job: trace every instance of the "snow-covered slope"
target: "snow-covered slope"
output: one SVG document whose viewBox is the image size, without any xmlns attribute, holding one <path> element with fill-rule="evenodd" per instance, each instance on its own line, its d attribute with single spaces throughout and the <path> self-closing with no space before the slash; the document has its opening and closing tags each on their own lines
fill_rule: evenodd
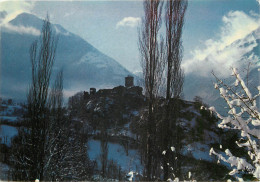
<svg viewBox="0 0 260 182">
<path fill-rule="evenodd" d="M 18 134 L 18 131 L 16 127 L 7 125 L 0 125 L 0 133 L 1 143 L 3 143 L 7 145 L 8 146 L 12 145 L 11 144 L 11 142 L 12 138 Z"/>
<path fill-rule="evenodd" d="M 21 121 L 22 115 L 24 113 L 24 109 L 20 104 L 14 103 L 7 103 L 7 101 L 6 100 L 3 104 L 1 100 L 0 105 L 0 143 L 7 144 L 5 145 L 9 146 L 11 145 L 11 141 L 14 136 L 18 134 L 18 130 L 16 126 L 18 126 L 20 121 Z"/>
<path fill-rule="evenodd" d="M 139 172 L 143 170 L 143 166 L 141 164 L 140 157 L 137 150 L 133 149 L 130 149 L 127 154 L 123 146 L 117 143 L 114 143 L 108 142 L 108 160 L 113 160 L 119 166 L 121 166 L 122 170 L 126 171 L 133 170 Z M 99 168 L 101 168 L 100 160 L 101 151 L 101 147 L 100 140 L 94 140 L 92 139 L 88 141 L 88 148 L 89 146 L 88 153 L 89 157 L 91 160 L 95 160 L 98 161 Z"/>
<path fill-rule="evenodd" d="M 133 94 L 127 94 L 123 88 L 115 88 L 112 90 L 106 90 L 103 92 L 98 91 L 96 94 L 89 97 L 82 95 L 75 104 L 69 105 L 71 115 L 74 120 L 84 123 L 85 131 L 88 131 L 90 137 L 92 137 L 89 142 L 89 155 L 91 159 L 95 159 L 99 162 L 98 156 L 100 156 L 100 138 L 103 131 L 102 129 L 105 125 L 109 146 L 109 151 L 108 158 L 116 161 L 122 168 L 131 170 L 135 172 L 142 173 L 140 169 L 144 166 L 137 164 L 143 159 L 142 153 L 136 151 L 142 148 L 142 138 L 145 131 L 145 125 L 142 119 L 147 111 L 147 103 L 143 95 Z M 179 134 L 181 139 L 182 169 L 183 174 L 186 174 L 190 171 L 195 178 L 199 180 L 212 180 L 221 179 L 228 171 L 225 167 L 217 164 L 217 158 L 213 157 L 209 155 L 210 148 L 218 146 L 222 144 L 224 148 L 233 148 L 228 145 L 234 142 L 236 138 L 233 132 L 230 136 L 223 132 L 217 127 L 218 119 L 207 110 L 202 108 L 202 104 L 200 101 L 194 102 L 179 100 L 180 108 L 179 117 L 180 121 L 179 124 L 181 132 Z M 156 118 L 163 118 L 165 102 L 161 98 L 159 111 L 157 113 Z M 161 130 L 160 119 L 157 123 L 156 137 L 160 142 Z M 129 156 L 123 151 L 127 149 L 125 141 L 129 144 Z M 129 160 L 133 160 L 134 163 L 128 164 Z M 139 170 L 132 164 L 139 165 Z M 112 153 L 118 156 L 118 161 Z M 114 92 L 121 89 L 121 92 Z M 155 144 L 160 145 L 159 142 Z"/>
<path fill-rule="evenodd" d="M 103 54 L 87 42 L 78 36 L 65 30 L 62 26 L 53 23 L 52 28 L 53 31 L 59 38 L 56 55 L 56 60 L 53 71 L 53 78 L 58 70 L 63 69 L 64 75 L 65 96 L 71 95 L 71 94 L 81 90 L 86 90 L 91 87 L 103 88 L 116 86 L 124 84 L 124 77 L 132 74 L 113 59 Z M 19 15 L 8 24 L 8 26 L 1 27 L 1 97 L 11 97 L 17 99 L 24 99 L 31 79 L 30 69 L 31 67 L 30 62 L 29 49 L 32 42 L 37 39 L 40 33 L 43 21 L 34 15 L 24 13 Z"/>
</svg>

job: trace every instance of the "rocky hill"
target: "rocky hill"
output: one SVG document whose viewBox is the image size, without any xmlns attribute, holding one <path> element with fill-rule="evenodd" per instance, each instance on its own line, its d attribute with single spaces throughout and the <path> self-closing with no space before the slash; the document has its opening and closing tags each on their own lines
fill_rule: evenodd
<svg viewBox="0 0 260 182">
<path fill-rule="evenodd" d="M 84 123 L 84 130 L 92 137 L 96 140 L 100 139 L 101 134 L 103 127 L 108 135 L 108 140 L 123 146 L 125 150 L 134 149 L 140 151 L 142 136 L 145 132 L 142 117 L 147 110 L 147 103 L 141 87 L 134 87 L 128 88 L 121 86 L 110 89 L 101 89 L 96 92 L 90 91 L 90 93 L 86 92 L 82 92 L 75 95 L 69 99 L 69 109 L 71 114 L 75 121 L 79 121 Z M 217 126 L 218 120 L 211 112 L 206 109 L 208 107 L 198 99 L 195 102 L 179 100 L 180 108 L 180 112 L 178 120 L 181 130 L 181 140 L 182 170 L 183 177 L 191 172 L 194 178 L 198 180 L 223 180 L 227 178 L 232 179 L 227 175 L 227 164 L 217 164 L 218 159 L 209 155 L 209 151 L 211 147 L 218 148 L 222 147 L 225 148 L 237 149 L 241 156 L 241 151 L 233 144 L 237 137 L 236 133 L 221 131 Z M 163 117 L 165 102 L 161 97 L 158 115 L 159 119 Z M 138 160 L 142 161 L 143 155 L 139 153 Z M 142 172 L 140 167 L 138 173 Z M 157 127 L 161 125 L 159 123 Z M 121 141 L 127 141 L 126 143 Z"/>
<path fill-rule="evenodd" d="M 100 170 L 100 163 L 102 132 L 106 132 L 106 137 L 108 144 L 108 155 L 109 163 L 118 169 L 122 169 L 122 174 L 131 171 L 142 175 L 144 167 L 144 157 L 142 153 L 142 142 L 145 131 L 145 125 L 142 118 L 147 111 L 147 102 L 145 97 L 142 93 L 142 88 L 137 86 L 129 87 L 119 86 L 112 89 L 101 89 L 97 91 L 93 88 L 89 91 L 80 92 L 69 98 L 68 109 L 68 117 L 72 119 L 78 132 L 82 132 L 88 136 L 88 152 L 90 159 L 97 162 L 96 170 Z M 215 150 L 228 148 L 235 152 L 234 155 L 239 156 L 244 156 L 244 151 L 238 148 L 235 143 L 237 139 L 237 133 L 220 130 L 217 126 L 218 122 L 217 118 L 208 110 L 206 105 L 198 98 L 192 102 L 190 101 L 178 100 L 180 111 L 178 119 L 178 124 L 180 127 L 181 148 L 182 174 L 181 178 L 186 179 L 189 172 L 192 174 L 192 178 L 201 181 L 233 179 L 227 175 L 229 166 L 223 162 L 219 163 L 217 158 L 209 155 L 210 148 L 214 147 Z M 160 98 L 157 118 L 163 118 L 165 102 L 164 98 Z M 156 136 L 160 139 L 160 123 L 158 123 Z M 12 112 L 7 115 L 10 119 L 16 112 Z M 17 132 L 8 138 L 9 142 L 17 133 Z M 163 150 L 159 148 L 158 155 L 162 155 Z M 13 126 L 11 121 L 7 123 L 9 128 Z M 5 124 L 0 127 L 7 127 Z M 159 172 L 163 175 L 163 170 Z"/>
</svg>

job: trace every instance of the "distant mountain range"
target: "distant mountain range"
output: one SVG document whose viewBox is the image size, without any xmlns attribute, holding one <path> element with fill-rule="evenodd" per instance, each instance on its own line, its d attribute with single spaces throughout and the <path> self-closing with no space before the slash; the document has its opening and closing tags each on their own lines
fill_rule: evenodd
<svg viewBox="0 0 260 182">
<path fill-rule="evenodd" d="M 56 59 L 53 70 L 52 78 L 55 78 L 56 72 L 63 68 L 64 73 L 64 92 L 66 97 L 70 96 L 79 91 L 87 90 L 91 87 L 102 88 L 111 88 L 120 85 L 124 85 L 124 77 L 128 75 L 133 75 L 137 80 L 139 75 L 135 76 L 116 61 L 101 52 L 80 37 L 66 30 L 60 25 L 56 24 L 52 24 L 53 31 L 59 38 L 56 55 Z M 8 98 L 12 98 L 20 100 L 24 100 L 31 80 L 31 66 L 29 52 L 30 46 L 34 40 L 38 39 L 42 26 L 43 20 L 31 14 L 26 13 L 22 13 L 9 22 L 8 26 L 1 27 L 0 31 L 1 47 L 1 68 L 0 91 L 1 97 Z M 213 83 L 215 80 L 212 74 L 206 77 L 196 73 L 190 73 L 185 75 L 184 90 L 184 95 L 186 100 L 191 100 L 196 96 L 200 96 L 205 103 L 223 108 L 223 100 L 219 96 L 219 92 L 214 89 Z M 259 57 L 260 44 L 259 35 L 260 29 L 247 36 L 257 37 L 257 46 L 250 52 L 245 53 L 243 59 L 249 57 L 252 52 Z M 255 67 L 250 74 L 251 86 L 256 85 L 255 80 L 259 80 L 259 73 Z M 243 40 L 239 40 L 239 45 L 246 46 L 247 42 Z"/>
<path fill-rule="evenodd" d="M 198 73 L 202 71 L 198 69 L 197 72 L 193 72 L 185 75 L 185 79 L 183 91 L 184 91 L 184 95 L 186 100 L 192 100 L 196 95 L 202 98 L 204 102 L 210 106 L 215 106 L 219 112 L 224 112 L 225 102 L 220 96 L 219 91 L 214 88 L 214 83 L 216 83 L 215 77 L 211 74 L 206 76 L 202 76 Z M 247 35 L 245 38 L 238 40 L 229 46 L 236 46 L 244 48 L 248 48 L 249 44 L 252 44 L 250 41 L 254 40 L 254 45 L 253 49 L 246 49 L 246 51 L 241 53 L 242 54 L 241 59 L 237 60 L 240 66 L 238 68 L 242 78 L 244 77 L 244 81 L 247 82 L 247 72 L 248 64 L 250 60 L 254 60 L 250 67 L 248 77 L 248 86 L 251 91 L 254 95 L 258 93 L 256 87 L 260 85 L 260 73 L 257 68 L 260 68 L 260 27 L 258 29 Z M 229 85 L 233 84 L 235 80 L 230 76 L 225 76 L 216 74 L 219 78 L 224 80 Z M 231 70 L 227 69 L 227 75 L 231 75 Z M 231 48 L 227 46 L 223 50 L 228 50 Z M 216 69 L 212 65 L 212 72 Z M 219 68 L 222 68 L 222 65 L 219 65 Z M 194 63 L 195 67 L 196 65 L 195 61 Z M 254 56 L 254 59 L 251 58 Z M 227 58 L 227 62 L 229 61 Z M 205 63 L 207 63 L 205 59 Z M 260 99 L 259 104 L 260 106 Z"/>
<path fill-rule="evenodd" d="M 87 90 L 91 87 L 102 88 L 115 87 L 113 86 L 124 85 L 124 77 L 132 74 L 115 60 L 105 55 L 80 37 L 67 31 L 61 26 L 57 24 L 52 24 L 52 30 L 59 38 L 56 55 L 56 59 L 53 70 L 52 78 L 54 78 L 58 70 L 63 69 L 64 75 L 64 84 L 65 96 L 69 96 L 78 91 Z M 8 26 L 2 27 L 1 32 L 1 85 L 0 89 L 1 97 L 7 98 L 7 97 L 21 100 L 25 99 L 31 79 L 31 66 L 29 53 L 29 49 L 33 41 L 37 39 L 42 27 L 43 20 L 31 14 L 26 13 L 22 13 L 9 22 Z"/>
</svg>

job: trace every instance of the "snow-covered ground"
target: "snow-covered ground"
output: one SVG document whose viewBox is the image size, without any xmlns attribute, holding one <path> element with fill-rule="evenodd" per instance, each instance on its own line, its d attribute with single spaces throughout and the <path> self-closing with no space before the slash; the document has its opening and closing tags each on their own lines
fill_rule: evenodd
<svg viewBox="0 0 260 182">
<path fill-rule="evenodd" d="M 18 121 L 18 117 L 14 116 L 0 116 L 0 120 L 5 121 L 13 122 L 17 122 Z"/>
<path fill-rule="evenodd" d="M 10 176 L 9 172 L 10 168 L 8 165 L 1 162 L 0 163 L 0 181 L 5 180 L 3 181 L 7 181 L 8 180 Z"/>
<path fill-rule="evenodd" d="M 125 123 L 123 130 L 121 132 L 125 135 L 123 136 L 127 136 L 131 138 L 135 138 L 136 135 L 135 134 L 131 132 L 130 127 L 130 122 L 126 124 Z"/>
<path fill-rule="evenodd" d="M 210 156 L 209 153 L 210 149 L 209 145 L 203 144 L 199 142 L 193 142 L 195 143 L 188 144 L 188 145 L 183 147 L 182 153 L 187 156 L 187 155 L 191 155 L 194 158 L 198 160 L 203 160 L 211 162 L 215 159 L 211 157 L 213 156 Z"/>
<path fill-rule="evenodd" d="M 7 116 L 12 115 L 15 110 L 22 109 L 22 108 L 23 107 L 18 104 L 9 105 L 7 104 L 1 104 L 3 108 L 6 108 L 4 109 L 1 111 L 0 110 L 0 115 L 3 116 Z"/>
<path fill-rule="evenodd" d="M 17 122 L 18 122 L 22 115 L 21 116 L 21 112 L 23 109 L 21 105 L 15 103 L 13 104 L 1 104 L 0 109 L 1 107 L 0 114 L 0 121 Z M 18 110 L 18 114 L 17 112 Z"/>
<path fill-rule="evenodd" d="M 215 163 L 219 163 L 231 169 L 231 165 L 223 161 L 217 159 L 217 157 L 209 154 L 210 152 L 210 146 L 206 144 L 203 144 L 199 142 L 195 142 L 190 144 L 189 144 L 182 149 L 182 154 L 187 156 L 188 155 L 189 155 L 198 160 L 202 160 Z M 228 158 L 228 156 L 223 152 L 219 152 L 220 154 L 226 158 Z"/>
<path fill-rule="evenodd" d="M 128 150 L 128 155 L 127 157 L 126 152 L 123 146 L 119 144 L 115 143 L 108 142 L 108 159 L 117 162 L 117 164 L 121 166 L 123 170 L 128 171 L 128 172 L 132 170 L 139 172 L 141 172 L 143 168 L 140 162 L 140 157 L 138 154 L 137 150 L 133 150 L 133 149 Z M 99 166 L 100 168 L 100 159 L 101 151 L 100 142 L 101 141 L 92 139 L 88 141 L 88 148 L 89 146 L 88 153 L 91 160 L 97 160 Z"/>
<path fill-rule="evenodd" d="M 0 120 L 0 121 L 17 122 L 18 122 L 21 117 L 21 115 L 20 113 L 22 109 L 22 106 L 18 104 L 14 103 L 10 104 L 5 104 L 1 103 Z M 1 143 L 3 143 L 9 146 L 11 145 L 11 140 L 14 136 L 18 134 L 18 131 L 16 127 L 7 125 L 5 124 L 1 124 L 0 127 L 0 133 Z"/>
<path fill-rule="evenodd" d="M 16 127 L 5 125 L 0 125 L 0 133 L 1 143 L 4 143 L 8 145 L 9 147 L 11 144 L 11 139 L 18 134 L 18 131 Z"/>
</svg>

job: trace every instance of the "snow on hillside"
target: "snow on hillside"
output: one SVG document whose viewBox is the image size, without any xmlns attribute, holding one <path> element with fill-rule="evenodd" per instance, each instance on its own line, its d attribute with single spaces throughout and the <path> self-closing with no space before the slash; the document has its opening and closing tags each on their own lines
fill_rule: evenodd
<svg viewBox="0 0 260 182">
<path fill-rule="evenodd" d="M 8 180 L 10 176 L 10 167 L 8 165 L 1 162 L 0 163 L 0 181 L 4 180 L 2 181 L 8 181 Z"/>
<path fill-rule="evenodd" d="M 13 113 L 15 110 L 19 110 L 23 108 L 21 106 L 16 104 L 12 105 L 5 104 L 1 104 L 2 109 L 3 108 L 0 112 L 0 116 L 7 116 L 13 114 Z"/>
<path fill-rule="evenodd" d="M 16 127 L 5 125 L 0 125 L 0 133 L 1 143 L 3 143 L 9 146 L 11 145 L 11 142 L 12 138 L 18 134 L 18 131 Z"/>
<path fill-rule="evenodd" d="M 17 122 L 18 121 L 18 117 L 14 116 L 0 116 L 0 120 L 4 121 Z"/>
<path fill-rule="evenodd" d="M 1 100 L 0 105 L 0 139 L 1 143 L 5 144 L 10 147 L 12 138 L 18 134 L 18 129 L 14 126 L 16 126 L 17 122 L 19 122 L 21 118 L 24 111 L 24 109 L 20 104 L 14 103 L 10 98 L 7 102 L 7 100 Z"/>
<path fill-rule="evenodd" d="M 90 65 L 94 65 L 92 66 L 95 67 L 99 69 L 101 68 L 106 69 L 112 69 L 115 74 L 116 72 L 116 75 L 126 75 L 124 74 L 128 71 L 126 69 L 122 67 L 119 63 L 113 60 L 107 56 L 102 54 L 100 54 L 97 52 L 88 52 L 79 60 L 77 64 L 86 63 Z"/>
<path fill-rule="evenodd" d="M 0 111 L 0 121 L 9 122 L 18 122 L 22 115 L 23 109 L 21 105 L 14 103 L 12 104 L 1 104 L 0 107 L 1 108 Z"/>
<path fill-rule="evenodd" d="M 130 170 L 139 171 L 139 172 L 142 171 L 143 167 L 140 162 L 140 158 L 138 154 L 137 150 L 135 150 L 129 149 L 127 157 L 126 152 L 123 146 L 117 143 L 114 143 L 108 142 L 108 159 L 117 162 L 117 164 L 121 166 L 123 170 L 130 171 Z M 91 160 L 97 160 L 100 168 L 100 162 L 99 160 L 101 153 L 100 141 L 91 139 L 91 140 L 88 141 L 88 148 L 89 146 L 88 153 Z"/>
<path fill-rule="evenodd" d="M 183 155 L 188 156 L 186 155 L 190 155 L 194 158 L 198 160 L 203 160 L 211 162 L 215 161 L 214 160 L 214 158 L 213 158 L 209 155 L 210 147 L 209 145 L 200 143 L 201 142 L 193 142 L 195 143 L 187 144 L 189 145 L 183 147 L 182 152 Z"/>
</svg>

